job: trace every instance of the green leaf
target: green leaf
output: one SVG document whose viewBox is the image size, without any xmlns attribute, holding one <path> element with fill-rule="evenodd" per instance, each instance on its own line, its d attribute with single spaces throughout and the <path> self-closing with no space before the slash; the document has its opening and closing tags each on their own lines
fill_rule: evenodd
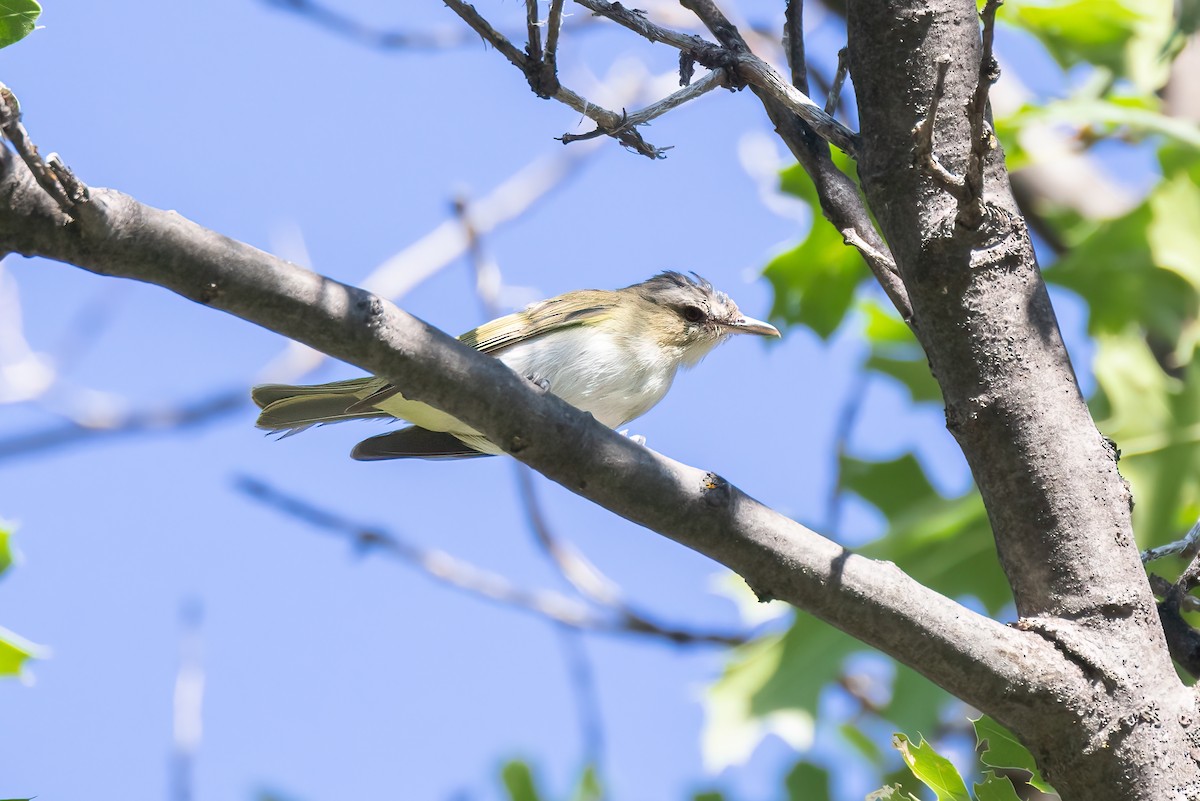
<svg viewBox="0 0 1200 801">
<path fill-rule="evenodd" d="M 14 560 L 14 555 L 11 544 L 12 529 L 0 521 L 0 576 L 11 567 Z"/>
<path fill-rule="evenodd" d="M 1146 340 L 1133 334 L 1097 336 L 1094 368 L 1099 390 L 1092 402 L 1093 414 L 1101 431 L 1116 442 L 1122 454 L 1120 468 L 1137 502 L 1134 508 L 1134 527 L 1145 546 L 1173 539 L 1194 521 L 1194 508 L 1200 501 L 1200 362 L 1189 363 L 1178 378 L 1165 374 Z"/>
<path fill-rule="evenodd" d="M 1027 780 L 1029 784 L 1044 793 L 1054 794 L 1053 788 L 1043 779 L 1032 755 L 1016 738 L 1012 733 L 990 717 L 986 715 L 972 721 L 977 739 L 977 750 L 983 763 L 991 767 L 1024 770 L 1031 774 L 1031 778 Z"/>
<path fill-rule="evenodd" d="M 510 801 L 540 801 L 540 796 L 537 791 L 536 786 L 531 768 L 525 761 L 513 760 L 506 763 L 502 769 L 502 780 L 508 794 Z"/>
<path fill-rule="evenodd" d="M 1106 98 L 1073 98 L 1036 105 L 1027 105 L 1006 119 L 1007 124 L 1017 126 L 1037 124 L 1067 125 L 1088 130 L 1090 136 L 1120 134 L 1125 137 L 1131 135 L 1158 135 L 1168 137 L 1190 148 L 1200 148 L 1200 130 L 1192 122 L 1162 114 L 1157 111 L 1158 102 L 1142 96 L 1113 96 Z"/>
<path fill-rule="evenodd" d="M 1040 40 L 1054 59 L 1065 69 L 1083 63 L 1105 68 L 1118 76 L 1129 78 L 1140 91 L 1150 91 L 1161 87 L 1169 74 L 1170 60 L 1164 56 L 1174 37 L 1177 25 L 1173 12 L 1173 0 L 1008 0 L 999 19 L 1022 27 Z"/>
<path fill-rule="evenodd" d="M 971 801 L 965 784 L 961 776 L 950 761 L 936 752 L 934 748 L 923 740 L 914 745 L 903 733 L 896 733 L 893 738 L 893 745 L 900 753 L 905 763 L 916 777 L 936 793 L 938 801 Z"/>
<path fill-rule="evenodd" d="M 910 453 L 889 461 L 866 461 L 844 456 L 840 463 L 841 477 L 844 488 L 853 492 L 878 509 L 891 521 L 914 506 L 938 497 L 914 455 Z"/>
<path fill-rule="evenodd" d="M 45 649 L 0 626 L 0 677 L 8 677 L 19 676 L 28 660 L 39 658 Z"/>
<path fill-rule="evenodd" d="M 896 314 L 872 299 L 859 304 L 858 310 L 862 318 L 864 336 L 871 345 L 871 351 L 865 367 L 893 378 L 903 384 L 908 390 L 914 402 L 928 401 L 942 403 L 940 388 L 931 373 L 923 351 L 911 331 Z"/>
<path fill-rule="evenodd" d="M 693 801 L 725 801 L 725 797 L 721 792 L 715 791 L 705 791 L 693 795 Z"/>
<path fill-rule="evenodd" d="M 1012 782 L 1007 778 L 999 776 L 989 770 L 985 775 L 983 783 L 974 784 L 974 793 L 977 801 L 1022 801 Z"/>
<path fill-rule="evenodd" d="M 595 766 L 589 764 L 582 772 L 571 797 L 571 801 L 599 801 L 603 798 L 604 794 Z"/>
<path fill-rule="evenodd" d="M 774 257 L 764 269 L 764 274 L 773 285 L 775 296 L 770 317 L 785 324 L 807 326 L 823 338 L 828 338 L 842 322 L 851 306 L 857 286 L 870 274 L 857 249 L 845 245 L 843 238 L 823 217 L 815 189 L 807 175 L 799 165 L 794 165 L 781 172 L 781 190 L 807 203 L 812 211 L 812 224 L 807 236 L 799 245 Z"/>
<path fill-rule="evenodd" d="M 825 769 L 804 760 L 799 760 L 786 777 L 785 783 L 788 801 L 826 801 L 829 797 L 829 777 Z"/>
<path fill-rule="evenodd" d="M 817 699 L 824 683 L 836 676 L 842 659 L 856 643 L 850 637 L 799 612 L 796 621 L 786 634 L 765 636 L 732 650 L 722 676 L 708 688 L 704 696 L 705 724 L 702 739 L 704 766 L 714 772 L 730 765 L 744 763 L 766 734 L 775 733 L 799 751 L 811 745 Z"/>
<path fill-rule="evenodd" d="M 36 22 L 42 11 L 41 6 L 34 0 L 0 0 L 0 48 L 10 45 L 22 39 L 34 30 Z"/>
</svg>

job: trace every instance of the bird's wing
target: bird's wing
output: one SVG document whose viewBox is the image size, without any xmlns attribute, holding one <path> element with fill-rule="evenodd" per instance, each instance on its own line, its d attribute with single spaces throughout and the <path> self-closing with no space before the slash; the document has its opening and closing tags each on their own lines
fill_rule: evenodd
<svg viewBox="0 0 1200 801">
<path fill-rule="evenodd" d="M 351 452 L 351 458 L 365 461 L 410 458 L 435 459 L 458 459 L 490 455 L 470 446 L 464 439 L 477 442 L 484 447 L 494 448 L 481 437 L 472 436 L 461 439 L 449 433 L 431 431 L 415 426 L 401 430 L 371 437 L 357 444 Z"/>
<path fill-rule="evenodd" d="M 522 311 L 493 320 L 461 335 L 458 340 L 484 353 L 495 354 L 509 347 L 544 335 L 553 331 L 593 322 L 605 315 L 611 309 L 611 302 L 602 297 L 609 293 L 594 293 L 586 291 L 571 293 L 565 297 L 552 299 L 535 304 Z"/>
<path fill-rule="evenodd" d="M 537 303 L 521 311 L 488 322 L 461 335 L 459 341 L 485 354 L 495 355 L 507 348 L 551 332 L 592 322 L 604 316 L 612 306 L 606 298 L 609 293 L 584 290 Z M 355 402 L 348 411 L 355 413 L 367 412 L 400 393 L 400 389 L 391 384 L 383 384 L 368 395 Z"/>
</svg>

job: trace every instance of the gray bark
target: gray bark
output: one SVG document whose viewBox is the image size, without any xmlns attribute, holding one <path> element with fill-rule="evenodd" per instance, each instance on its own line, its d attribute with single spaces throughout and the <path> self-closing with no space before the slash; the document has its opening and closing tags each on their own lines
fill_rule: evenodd
<svg viewBox="0 0 1200 801">
<path fill-rule="evenodd" d="M 952 173 L 964 173 L 971 141 L 965 107 L 979 79 L 980 39 L 975 0 L 894 0 L 885 4 L 856 0 L 848 4 L 850 62 L 862 121 L 859 169 L 865 192 L 889 243 L 912 301 L 917 333 L 945 396 L 947 425 L 963 449 L 984 500 L 1024 630 L 1040 633 L 1081 669 L 1088 682 L 1065 696 L 1044 698 L 1003 718 L 1031 747 L 1051 782 L 1069 799 L 1137 799 L 1195 798 L 1200 789 L 1196 759 L 1195 698 L 1176 676 L 1133 537 L 1130 495 L 1118 472 L 1116 451 L 1097 431 L 1079 391 L 1027 233 L 1010 190 L 1000 147 L 990 152 L 985 171 L 986 220 L 977 231 L 956 223 L 957 202 L 913 162 L 913 129 L 929 109 L 938 57 L 950 56 L 951 66 L 934 133 L 935 153 Z"/>
</svg>

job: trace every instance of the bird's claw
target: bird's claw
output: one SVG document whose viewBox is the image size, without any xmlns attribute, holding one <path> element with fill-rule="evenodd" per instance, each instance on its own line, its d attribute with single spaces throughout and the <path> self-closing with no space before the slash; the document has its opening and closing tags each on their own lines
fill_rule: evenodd
<svg viewBox="0 0 1200 801">
<path fill-rule="evenodd" d="M 635 434 L 630 434 L 629 429 L 625 429 L 618 432 L 619 434 L 628 438 L 632 442 L 638 445 L 645 446 L 647 441 L 645 435 Z"/>
<path fill-rule="evenodd" d="M 550 389 L 550 382 L 546 378 L 533 375 L 528 375 L 527 379 L 536 385 L 541 390 L 547 393 Z"/>
</svg>

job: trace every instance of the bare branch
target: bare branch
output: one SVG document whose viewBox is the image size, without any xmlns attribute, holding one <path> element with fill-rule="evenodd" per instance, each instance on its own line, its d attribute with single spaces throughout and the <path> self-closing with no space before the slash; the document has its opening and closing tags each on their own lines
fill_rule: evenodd
<svg viewBox="0 0 1200 801">
<path fill-rule="evenodd" d="M 715 44 L 700 37 L 665 28 L 626 8 L 620 4 L 601 0 L 574 0 L 579 4 L 632 30 L 650 41 L 664 43 L 685 52 L 698 63 L 711 69 L 724 68 L 737 80 L 756 87 L 768 93 L 783 106 L 806 122 L 819 136 L 853 156 L 857 151 L 857 135 L 829 115 L 805 94 L 783 78 L 771 66 L 755 55 L 743 43 L 737 49 Z M 736 30 L 726 21 L 726 25 L 736 34 Z"/>
<path fill-rule="evenodd" d="M 20 103 L 8 87 L 0 84 L 0 129 L 27 166 L 41 188 L 50 195 L 65 213 L 70 214 L 79 198 L 73 197 L 59 179 L 55 169 L 42 160 L 37 148 L 30 139 L 21 121 Z"/>
<path fill-rule="evenodd" d="M 929 108 L 924 119 L 913 127 L 914 147 L 914 166 L 923 167 L 935 181 L 962 204 L 968 202 L 965 179 L 950 172 L 940 161 L 934 151 L 933 138 L 937 113 L 942 99 L 945 94 L 945 82 L 951 59 L 949 55 L 944 54 L 937 61 L 937 75 Z"/>
<path fill-rule="evenodd" d="M 987 157 L 996 147 L 995 137 L 987 119 L 989 89 L 999 78 L 999 66 L 993 52 L 995 19 L 998 8 L 1003 4 L 1003 0 L 987 0 L 982 11 L 982 50 L 979 75 L 972 97 L 967 109 L 971 132 L 971 150 L 964 181 L 969 194 L 969 200 L 965 208 L 961 208 L 958 215 L 958 222 L 971 230 L 976 230 L 982 224 L 984 215 L 984 172 Z"/>
<path fill-rule="evenodd" d="M 180 405 L 170 405 L 140 410 L 118 415 L 103 425 L 90 425 L 79 420 L 16 435 L 0 440 L 0 463 L 42 452 L 85 443 L 167 430 L 173 431 L 201 426 L 231 415 L 247 407 L 247 396 L 244 388 L 227 390 Z"/>
<path fill-rule="evenodd" d="M 939 186 L 952 195 L 958 203 L 957 222 L 969 230 L 976 230 L 982 225 L 984 217 L 984 194 L 983 179 L 987 156 L 996 147 L 995 138 L 987 119 L 989 89 L 999 76 L 999 67 L 993 53 L 995 15 L 1003 0 L 987 0 L 982 13 L 983 24 L 982 37 L 983 46 L 979 75 L 971 98 L 965 107 L 970 126 L 970 153 L 965 175 L 955 175 L 943 165 L 934 152 L 933 135 L 939 104 L 945 94 L 946 75 L 952 60 L 948 53 L 938 57 L 935 86 L 927 115 L 913 128 L 914 146 L 914 165 L 923 168 Z"/>
<path fill-rule="evenodd" d="M 542 62 L 543 54 L 539 24 L 537 0 L 525 0 L 527 33 L 528 34 L 526 53 L 531 61 Z"/>
<path fill-rule="evenodd" d="M 1141 553 L 1141 560 L 1144 565 L 1167 556 L 1178 555 L 1188 558 L 1194 557 L 1200 549 L 1200 520 L 1196 521 L 1183 538 L 1173 542 L 1147 549 Z"/>
<path fill-rule="evenodd" d="M 403 538 L 392 531 L 359 523 L 294 495 L 282 491 L 258 479 L 243 476 L 237 479 L 235 487 L 250 498 L 317 529 L 323 530 L 345 539 L 362 553 L 380 552 L 416 568 L 432 579 L 472 595 L 540 616 L 553 622 L 576 629 L 613 634 L 633 634 L 648 635 L 680 645 L 730 645 L 746 641 L 744 636 L 690 632 L 682 630 L 661 628 L 649 629 L 629 626 L 622 620 L 601 615 L 584 603 L 554 591 L 524 589 L 500 574 L 484 569 L 441 550 L 425 548 Z"/>
<path fill-rule="evenodd" d="M 807 70 L 806 53 L 803 30 L 803 0 L 787 0 L 785 8 L 785 21 L 783 33 L 783 45 L 790 69 L 792 82 L 794 86 L 807 94 L 809 90 Z"/>
<path fill-rule="evenodd" d="M 599 129 L 608 132 L 629 149 L 647 157 L 656 159 L 662 157 L 664 151 L 646 142 L 637 131 L 623 128 L 623 116 L 590 102 L 585 98 L 560 84 L 555 76 L 552 87 L 545 82 L 541 63 L 532 61 L 480 15 L 472 5 L 461 0 L 444 0 L 445 4 L 465 21 L 487 42 L 492 45 L 526 76 L 535 92 L 540 96 L 555 99 L 596 122 Z"/>
<path fill-rule="evenodd" d="M 825 112 L 831 116 L 836 114 L 845 80 L 848 74 L 848 49 L 844 47 L 839 50 L 836 72 L 826 98 Z"/>
<path fill-rule="evenodd" d="M 703 78 L 664 98 L 632 114 L 622 114 L 622 123 L 616 130 L 607 130 L 599 128 L 584 134 L 572 134 L 566 133 L 558 139 L 565 144 L 595 138 L 601 135 L 618 136 L 626 131 L 646 123 L 714 89 L 728 85 L 727 78 L 724 70 L 714 70 L 707 73 Z M 659 148 L 660 154 L 671 147 Z"/>
<path fill-rule="evenodd" d="M 547 34 L 544 61 L 549 71 L 553 74 L 557 75 L 557 54 L 559 38 L 563 20 L 563 12 L 564 0 L 551 0 L 547 22 Z"/>
</svg>

